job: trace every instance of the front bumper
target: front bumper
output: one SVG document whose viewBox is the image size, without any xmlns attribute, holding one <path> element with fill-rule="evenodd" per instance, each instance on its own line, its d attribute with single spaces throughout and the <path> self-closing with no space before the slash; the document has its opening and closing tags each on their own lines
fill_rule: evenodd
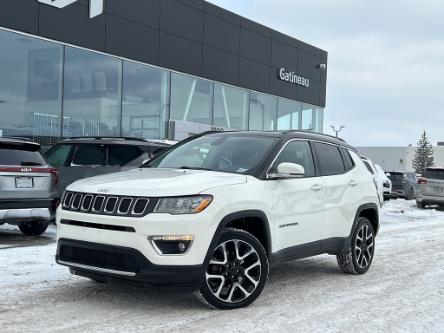
<svg viewBox="0 0 444 333">
<path fill-rule="evenodd" d="M 204 270 L 203 265 L 181 266 L 172 266 L 156 265 L 150 262 L 143 254 L 136 250 L 131 248 L 119 246 L 114 246 L 67 239 L 59 239 L 57 249 L 56 262 L 62 265 L 70 267 L 72 273 L 77 275 L 86 277 L 105 282 L 115 280 L 123 280 L 153 285 L 184 288 L 192 290 L 199 289 L 204 277 Z"/>
</svg>

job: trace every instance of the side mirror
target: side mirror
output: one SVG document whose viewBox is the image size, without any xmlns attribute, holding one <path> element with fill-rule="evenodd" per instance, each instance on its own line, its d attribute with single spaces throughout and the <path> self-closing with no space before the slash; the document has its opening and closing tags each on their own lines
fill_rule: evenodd
<svg viewBox="0 0 444 333">
<path fill-rule="evenodd" d="M 284 178 L 299 178 L 304 176 L 305 174 L 305 170 L 303 166 L 298 164 L 285 162 L 280 164 L 277 167 L 277 172 L 269 175 L 269 178 L 273 179 Z"/>
</svg>

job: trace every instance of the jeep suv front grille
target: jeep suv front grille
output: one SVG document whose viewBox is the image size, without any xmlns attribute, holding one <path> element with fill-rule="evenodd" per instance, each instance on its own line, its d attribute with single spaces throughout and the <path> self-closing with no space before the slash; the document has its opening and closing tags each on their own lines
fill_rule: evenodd
<svg viewBox="0 0 444 333">
<path fill-rule="evenodd" d="M 85 213 L 104 215 L 126 216 L 133 217 L 144 217 L 149 211 L 151 206 L 149 198 L 141 197 L 135 197 L 108 195 L 73 192 L 67 191 L 64 195 L 62 202 L 62 209 L 70 211 L 78 211 Z"/>
</svg>

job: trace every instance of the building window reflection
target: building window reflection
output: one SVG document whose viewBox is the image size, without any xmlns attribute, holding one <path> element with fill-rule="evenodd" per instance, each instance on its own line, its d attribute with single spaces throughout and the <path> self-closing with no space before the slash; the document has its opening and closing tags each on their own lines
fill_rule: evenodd
<svg viewBox="0 0 444 333">
<path fill-rule="evenodd" d="M 119 125 L 120 109 L 120 99 L 119 95 L 121 79 L 121 60 L 96 53 L 70 47 L 66 47 L 65 53 L 64 82 L 64 99 L 63 108 L 64 112 L 63 127 L 63 137 L 90 136 L 116 136 L 120 135 Z"/>
<path fill-rule="evenodd" d="M 122 136 L 135 137 L 154 139 L 165 139 L 168 116 L 169 102 L 169 72 L 141 64 L 124 61 L 123 66 L 122 115 Z"/>
<path fill-rule="evenodd" d="M 0 55 L 0 135 L 24 137 L 40 143 L 45 149 L 54 144 L 60 136 L 60 129 L 61 79 L 63 46 L 55 43 L 48 42 L 6 31 L 0 31 L 0 44 L 2 48 Z"/>
<path fill-rule="evenodd" d="M 295 101 L 290 100 L 283 98 L 278 98 L 278 111 L 277 130 L 296 130 L 300 129 L 300 118 L 302 106 L 302 103 Z"/>
<path fill-rule="evenodd" d="M 176 120 L 193 122 L 210 125 L 212 123 L 211 116 L 213 88 L 213 84 L 209 81 L 196 78 L 191 76 L 174 73 L 172 73 L 171 82 L 171 105 L 170 114 L 172 119 Z"/>
<path fill-rule="evenodd" d="M 240 129 L 247 129 L 248 102 L 249 95 L 246 90 L 236 88 L 220 84 L 214 84 L 214 95 L 213 118 L 213 125 L 229 128 Z"/>
<path fill-rule="evenodd" d="M 276 125 L 277 103 L 277 98 L 272 96 L 258 93 L 254 92 L 250 92 L 250 104 L 249 127 L 250 130 L 254 130 L 273 131 Z"/>
</svg>

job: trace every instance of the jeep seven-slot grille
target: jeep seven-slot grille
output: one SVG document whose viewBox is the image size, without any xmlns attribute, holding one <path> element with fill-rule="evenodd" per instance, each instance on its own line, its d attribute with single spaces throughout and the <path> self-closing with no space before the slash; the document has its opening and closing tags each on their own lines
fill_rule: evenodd
<svg viewBox="0 0 444 333">
<path fill-rule="evenodd" d="M 145 216 L 148 212 L 149 208 L 150 199 L 143 197 L 121 196 L 72 192 L 66 191 L 62 201 L 62 207 L 64 210 L 75 211 L 86 213 L 104 215 L 139 217 Z"/>
</svg>

